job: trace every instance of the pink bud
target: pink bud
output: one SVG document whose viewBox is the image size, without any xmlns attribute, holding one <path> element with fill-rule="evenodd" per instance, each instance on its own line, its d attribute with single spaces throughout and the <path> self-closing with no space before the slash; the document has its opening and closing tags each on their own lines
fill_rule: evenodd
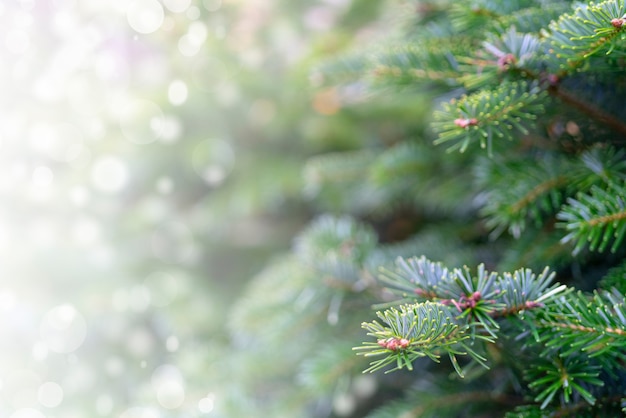
<svg viewBox="0 0 626 418">
<path fill-rule="evenodd" d="M 618 29 L 622 27 L 624 24 L 626 20 L 626 19 L 622 18 L 615 18 L 611 20 L 611 22 L 612 26 Z"/>
<path fill-rule="evenodd" d="M 390 350 L 395 351 L 399 348 L 399 344 L 398 340 L 394 339 L 390 339 L 387 343 L 386 348 Z"/>
<path fill-rule="evenodd" d="M 467 128 L 471 126 L 474 126 L 478 124 L 478 120 L 475 118 L 467 119 L 460 118 L 458 118 L 454 120 L 455 125 L 456 125 L 462 128 Z"/>
</svg>

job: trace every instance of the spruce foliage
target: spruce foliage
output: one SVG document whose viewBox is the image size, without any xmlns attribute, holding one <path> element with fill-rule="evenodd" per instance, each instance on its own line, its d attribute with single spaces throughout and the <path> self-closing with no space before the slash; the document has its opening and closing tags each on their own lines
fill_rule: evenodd
<svg viewBox="0 0 626 418">
<path fill-rule="evenodd" d="M 296 369 L 297 384 L 274 391 L 291 399 L 267 410 L 318 416 L 378 417 L 497 416 L 518 417 L 616 417 L 626 412 L 626 278 L 623 258 L 626 253 L 626 122 L 623 99 L 626 88 L 626 7 L 623 0 L 596 2 L 483 0 L 456 2 L 422 0 L 400 5 L 392 1 L 385 4 L 403 16 L 395 20 L 386 15 L 379 36 L 381 45 L 362 45 L 319 67 L 313 77 L 319 89 L 338 92 L 344 110 L 366 125 L 373 122 L 367 115 L 393 108 L 379 124 L 396 125 L 396 130 L 376 129 L 357 146 L 314 157 L 306 167 L 307 193 L 321 215 L 297 238 L 294 253 L 262 274 L 258 279 L 281 290 L 268 299 L 238 305 L 234 327 L 273 340 L 271 358 L 282 358 L 287 373 Z M 286 274 L 285 263 L 295 272 Z"/>
</svg>

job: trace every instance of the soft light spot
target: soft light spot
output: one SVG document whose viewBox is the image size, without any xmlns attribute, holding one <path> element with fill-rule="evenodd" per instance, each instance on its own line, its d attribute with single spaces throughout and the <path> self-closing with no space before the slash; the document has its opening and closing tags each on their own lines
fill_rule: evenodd
<svg viewBox="0 0 626 418">
<path fill-rule="evenodd" d="M 128 178 L 128 172 L 125 164 L 117 157 L 109 155 L 105 155 L 96 160 L 91 171 L 91 177 L 94 187 L 99 190 L 105 192 L 118 192 L 126 185 Z"/>
<path fill-rule="evenodd" d="M 136 31 L 143 34 L 148 34 L 157 31 L 162 25 L 164 18 L 164 10 L 161 4 L 156 0 L 133 0 L 128 5 L 126 12 L 128 22 L 131 27 Z"/>
<path fill-rule="evenodd" d="M 49 167 L 44 166 L 40 166 L 33 169 L 32 179 L 33 185 L 37 187 L 47 187 L 51 185 L 54 179 L 54 175 L 52 171 Z"/>
<path fill-rule="evenodd" d="M 60 405 L 63 400 L 63 390 L 59 384 L 54 382 L 45 382 L 39 387 L 38 394 L 38 400 L 40 404 L 48 408 L 54 408 Z"/>
<path fill-rule="evenodd" d="M 213 393 L 209 393 L 206 397 L 202 398 L 198 403 L 198 408 L 200 412 L 206 414 L 210 413 L 214 410 L 215 404 L 215 396 Z"/>
<path fill-rule="evenodd" d="M 137 285 L 132 287 L 130 291 L 130 306 L 134 311 L 141 312 L 146 310 L 150 303 L 150 292 L 145 286 Z"/>
<path fill-rule="evenodd" d="M 121 109 L 119 115 L 120 127 L 123 134 L 126 139 L 135 144 L 148 144 L 153 142 L 161 136 L 164 128 L 164 115 L 160 107 L 155 103 L 151 101 L 142 99 L 129 100 Z"/>
<path fill-rule="evenodd" d="M 2 290 L 0 293 L 0 309 L 5 311 L 9 311 L 15 308 L 17 301 L 17 297 L 13 291 L 9 290 Z"/>
<path fill-rule="evenodd" d="M 14 29 L 6 32 L 5 39 L 5 45 L 8 51 L 15 54 L 22 54 L 26 52 L 30 45 L 30 38 L 27 32 L 23 30 L 19 29 Z"/>
<path fill-rule="evenodd" d="M 199 8 L 194 6 L 192 6 L 188 8 L 186 12 L 186 16 L 191 20 L 195 20 L 199 18 L 201 14 Z"/>
<path fill-rule="evenodd" d="M 221 184 L 230 173 L 234 165 L 235 155 L 231 146 L 226 141 L 218 139 L 211 139 L 200 142 L 195 148 L 192 157 L 192 164 L 197 174 L 210 186 L 217 186 Z"/>
<path fill-rule="evenodd" d="M 108 395 L 99 395 L 96 401 L 96 409 L 97 413 L 101 416 L 109 416 L 113 409 L 114 404 L 113 403 L 113 399 Z"/>
<path fill-rule="evenodd" d="M 196 261 L 199 255 L 199 249 L 196 243 L 191 229 L 185 223 L 178 221 L 164 222 L 152 231 L 150 245 L 153 255 L 163 261 L 176 264 L 184 263 L 190 263 Z"/>
<path fill-rule="evenodd" d="M 201 45 L 195 42 L 193 38 L 188 34 L 184 34 L 179 40 L 178 45 L 178 49 L 181 54 L 186 57 L 191 57 L 195 55 L 199 52 Z"/>
<path fill-rule="evenodd" d="M 185 399 L 185 394 L 183 386 L 179 383 L 174 381 L 170 381 L 162 384 L 156 389 L 157 400 L 161 406 L 167 409 L 175 409 L 181 406 Z"/>
<path fill-rule="evenodd" d="M 174 184 L 173 180 L 169 177 L 162 177 L 157 180 L 156 187 L 157 191 L 161 194 L 166 195 L 170 194 L 173 190 L 174 186 Z"/>
<path fill-rule="evenodd" d="M 138 328 L 133 331 L 128 335 L 127 340 L 127 347 L 131 354 L 132 354 L 136 357 L 146 357 L 154 347 L 154 341 L 153 337 L 150 332 L 142 328 Z"/>
<path fill-rule="evenodd" d="M 201 56 L 203 58 L 196 60 L 191 69 L 191 75 L 194 85 L 203 91 L 213 93 L 222 85 L 227 81 L 233 79 L 237 69 L 235 68 L 228 68 L 224 62 L 215 57 Z"/>
<path fill-rule="evenodd" d="M 125 410 L 118 418 L 160 418 L 161 415 L 155 410 L 151 408 L 136 407 L 132 407 Z"/>
<path fill-rule="evenodd" d="M 359 375 L 354 379 L 353 384 L 353 392 L 358 398 L 362 399 L 366 399 L 376 392 L 378 385 L 377 380 L 371 376 L 367 375 Z"/>
<path fill-rule="evenodd" d="M 167 364 L 159 367 L 153 372 L 151 381 L 153 389 L 155 390 L 158 403 L 163 407 L 167 409 L 175 409 L 181 406 L 185 399 L 184 382 L 181 374 L 178 368 L 172 365 Z"/>
<path fill-rule="evenodd" d="M 175 80 L 170 83 L 168 90 L 168 99 L 173 106 L 178 106 L 182 104 L 187 100 L 188 94 L 188 89 L 186 83 L 180 80 Z"/>
<path fill-rule="evenodd" d="M 157 307 L 165 307 L 172 303 L 179 295 L 181 291 L 181 285 L 178 278 L 177 278 L 171 274 L 164 272 L 153 272 L 145 279 L 144 284 L 149 290 L 151 295 L 151 303 Z"/>
<path fill-rule="evenodd" d="M 207 11 L 212 12 L 219 10 L 221 8 L 223 1 L 221 0 L 203 0 L 202 3 L 204 7 Z"/>
<path fill-rule="evenodd" d="M 95 243 L 99 240 L 101 232 L 100 227 L 98 223 L 92 219 L 88 218 L 80 218 L 74 222 L 71 231 L 71 235 L 74 241 L 79 244 L 84 245 L 90 245 Z"/>
<path fill-rule="evenodd" d="M 169 336 L 166 341 L 166 347 L 167 351 L 171 352 L 175 352 L 178 350 L 180 343 L 179 344 L 179 339 L 175 336 Z"/>
<path fill-rule="evenodd" d="M 116 377 L 122 374 L 125 369 L 124 363 L 121 358 L 114 356 L 108 358 L 105 363 L 104 366 L 106 372 L 109 376 Z"/>
<path fill-rule="evenodd" d="M 190 5 L 191 4 L 191 0 L 162 0 L 163 3 L 168 10 L 174 13 L 181 13 L 186 11 Z"/>
<path fill-rule="evenodd" d="M 333 409 L 336 415 L 341 416 L 348 416 L 354 413 L 356 406 L 356 401 L 354 397 L 348 394 L 342 393 L 333 398 Z"/>
<path fill-rule="evenodd" d="M 276 112 L 276 107 L 273 101 L 267 100 L 256 100 L 252 105 L 249 112 L 251 121 L 257 125 L 265 125 L 272 121 L 275 116 Z"/>
<path fill-rule="evenodd" d="M 199 22 L 193 22 L 190 26 L 187 33 L 181 37 L 178 43 L 178 48 L 182 55 L 187 56 L 192 56 L 197 54 L 208 36 L 208 29 L 204 23 L 197 21 Z"/>
<path fill-rule="evenodd" d="M 32 349 L 32 356 L 34 360 L 41 362 L 45 361 L 47 359 L 49 350 L 48 351 L 48 346 L 44 343 L 40 341 L 35 343 L 34 342 Z"/>
<path fill-rule="evenodd" d="M 340 100 L 337 91 L 333 88 L 328 89 L 318 93 L 314 96 L 312 105 L 315 111 L 323 115 L 331 115 L 336 113 L 340 110 L 341 106 Z"/>
<path fill-rule="evenodd" d="M 9 418 L 46 418 L 43 413 L 35 409 L 31 408 L 23 408 L 14 412 Z"/>
<path fill-rule="evenodd" d="M 176 142 L 180 139 L 183 129 L 182 125 L 179 118 L 172 115 L 168 115 L 164 117 L 160 140 L 164 144 L 171 144 Z"/>
<path fill-rule="evenodd" d="M 57 161 L 64 162 L 69 162 L 75 160 L 80 155 L 83 150 L 83 136 L 81 131 L 74 125 L 67 123 L 56 124 L 58 125 L 36 124 L 30 129 L 30 142 L 33 149 Z"/>
<path fill-rule="evenodd" d="M 71 353 L 80 347 L 84 341 L 87 327 L 86 322 L 82 315 L 71 305 L 65 304 L 56 307 L 50 310 L 44 317 L 40 327 L 40 336 L 50 350 L 59 353 Z"/>
</svg>

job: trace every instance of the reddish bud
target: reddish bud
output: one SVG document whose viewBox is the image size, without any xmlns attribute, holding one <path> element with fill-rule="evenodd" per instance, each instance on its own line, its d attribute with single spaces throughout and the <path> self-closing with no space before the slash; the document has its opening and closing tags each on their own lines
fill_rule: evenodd
<svg viewBox="0 0 626 418">
<path fill-rule="evenodd" d="M 405 349 L 406 348 L 410 345 L 410 341 L 404 338 L 403 338 L 399 340 L 398 344 L 401 349 Z"/>
<path fill-rule="evenodd" d="M 475 301 L 481 300 L 482 296 L 480 292 L 479 291 L 475 291 L 472 295 L 471 298 Z"/>
<path fill-rule="evenodd" d="M 506 70 L 517 62 L 517 58 L 512 54 L 509 53 L 498 58 L 497 63 L 498 67 L 502 70 Z"/>
<path fill-rule="evenodd" d="M 475 118 L 468 119 L 466 118 L 464 119 L 462 118 L 458 118 L 454 120 L 455 125 L 456 125 L 462 128 L 467 128 L 471 126 L 475 126 L 478 124 L 478 120 Z"/>
<path fill-rule="evenodd" d="M 385 348 L 387 347 L 387 341 L 382 339 L 379 339 L 377 342 L 378 345 Z"/>
<path fill-rule="evenodd" d="M 393 351 L 397 350 L 399 347 L 399 341 L 396 339 L 391 339 L 387 341 L 387 343 L 386 348 Z"/>
<path fill-rule="evenodd" d="M 626 19 L 622 18 L 615 18 L 611 20 L 611 22 L 612 26 L 618 29 L 622 28 L 622 27 L 626 21 Z"/>
</svg>

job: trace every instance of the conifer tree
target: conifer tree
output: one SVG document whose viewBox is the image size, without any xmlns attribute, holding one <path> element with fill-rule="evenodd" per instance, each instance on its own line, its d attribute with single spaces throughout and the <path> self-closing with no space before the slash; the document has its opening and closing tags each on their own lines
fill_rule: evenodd
<svg viewBox="0 0 626 418">
<path fill-rule="evenodd" d="M 317 90 L 340 103 L 341 115 L 360 127 L 360 142 L 310 159 L 304 170 L 308 196 L 318 215 L 296 240 L 293 252 L 277 259 L 253 280 L 229 320 L 234 342 L 228 376 L 238 382 L 239 400 L 233 398 L 230 413 L 251 416 L 374 417 L 617 417 L 626 412 L 626 243 L 626 109 L 622 103 L 626 88 L 626 7 L 623 0 L 588 2 L 525 0 L 429 1 L 390 2 L 377 27 L 379 43 L 367 42 L 323 65 L 312 74 Z"/>
</svg>

